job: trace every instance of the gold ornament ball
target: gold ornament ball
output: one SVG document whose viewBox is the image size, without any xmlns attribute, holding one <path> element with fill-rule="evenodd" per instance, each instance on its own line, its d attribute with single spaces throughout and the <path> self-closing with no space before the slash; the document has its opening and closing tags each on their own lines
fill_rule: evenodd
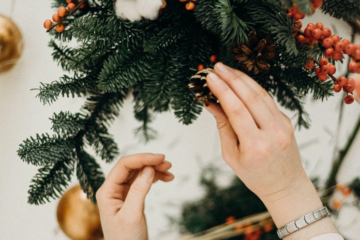
<svg viewBox="0 0 360 240">
<path fill-rule="evenodd" d="M 22 52 L 23 48 L 22 36 L 20 31 L 16 25 L 8 18 L 0 14 L 0 73 L 10 70 L 15 64 L 20 57 Z"/>
<path fill-rule="evenodd" d="M 98 240 L 103 239 L 103 235 L 102 231 L 98 207 L 86 198 L 86 194 L 82 191 L 80 186 L 78 185 L 66 191 L 60 200 L 57 210 L 57 218 L 59 225 L 62 230 L 70 239 L 75 240 Z"/>
</svg>

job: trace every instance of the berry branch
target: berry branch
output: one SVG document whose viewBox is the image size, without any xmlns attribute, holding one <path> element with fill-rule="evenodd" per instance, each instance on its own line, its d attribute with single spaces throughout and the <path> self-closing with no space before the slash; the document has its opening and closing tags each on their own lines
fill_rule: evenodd
<svg viewBox="0 0 360 240">
<path fill-rule="evenodd" d="M 57 13 L 54 14 L 52 18 L 55 23 L 55 24 L 49 19 L 44 22 L 44 26 L 47 30 L 49 33 L 52 29 L 56 28 L 55 29 L 58 33 L 62 33 L 65 29 L 65 24 L 63 23 L 66 18 L 70 16 L 76 11 L 80 8 L 83 9 L 86 5 L 84 4 L 88 1 L 86 0 L 81 0 L 77 5 L 72 1 L 74 0 L 69 0 L 65 1 L 68 3 L 67 9 L 63 6 L 59 8 Z"/>
</svg>

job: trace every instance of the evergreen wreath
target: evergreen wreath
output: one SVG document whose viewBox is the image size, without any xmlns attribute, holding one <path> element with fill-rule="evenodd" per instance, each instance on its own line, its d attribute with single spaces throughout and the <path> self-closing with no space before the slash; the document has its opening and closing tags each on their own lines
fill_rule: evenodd
<svg viewBox="0 0 360 240">
<path fill-rule="evenodd" d="M 104 181 L 104 176 L 96 159 L 85 151 L 86 145 L 94 148 L 98 157 L 107 162 L 115 160 L 119 152 L 117 145 L 108 131 L 108 126 L 120 113 L 124 100 L 132 95 L 134 100 L 134 117 L 142 123 L 136 131 L 146 141 L 154 138 L 155 131 L 149 126 L 154 114 L 172 110 L 181 123 L 188 125 L 194 122 L 202 110 L 202 102 L 194 102 L 195 94 L 188 87 L 189 79 L 203 68 L 212 68 L 217 60 L 234 68 L 242 69 L 239 64 L 245 55 L 247 61 L 255 56 L 254 62 L 246 62 L 247 73 L 271 94 L 276 97 L 280 105 L 297 112 L 297 126 L 309 127 L 309 119 L 303 105 L 305 95 L 312 94 L 313 98 L 323 100 L 332 95 L 333 81 L 319 81 L 317 75 L 311 67 L 303 67 L 311 61 L 319 62 L 324 55 L 324 48 L 321 44 L 305 43 L 300 41 L 303 34 L 297 24 L 303 13 L 310 14 L 315 10 L 318 1 L 308 0 L 206 0 L 191 1 L 167 0 L 156 19 L 150 13 L 152 20 L 141 17 L 141 21 L 130 21 L 124 16 L 117 17 L 122 1 L 118 0 L 115 8 L 114 0 L 53 0 L 53 7 L 58 9 L 52 20 L 45 21 L 44 26 L 53 37 L 48 46 L 53 49 L 53 58 L 68 74 L 50 84 L 42 83 L 37 96 L 43 104 L 51 104 L 61 97 L 88 97 L 80 113 L 60 112 L 51 117 L 53 134 L 39 134 L 24 141 L 17 153 L 23 161 L 40 167 L 30 186 L 29 195 L 29 204 L 42 204 L 61 195 L 75 172 L 87 196 L 95 202 L 95 193 Z M 355 20 L 360 18 L 358 4 L 353 1 L 327 0 L 322 7 L 322 11 L 330 14 L 334 17 Z M 257 58 L 258 54 L 263 54 L 262 41 L 270 41 L 276 48 L 265 51 L 269 54 L 275 53 L 273 58 Z M 252 32 L 257 35 L 256 47 L 249 52 L 245 47 Z M 298 6 L 296 17 L 290 16 L 289 8 Z M 78 47 L 69 47 L 67 43 L 73 40 L 78 42 Z M 253 72 L 251 64 L 257 64 L 261 71 Z M 136 0 L 145 3 L 152 0 Z"/>
</svg>

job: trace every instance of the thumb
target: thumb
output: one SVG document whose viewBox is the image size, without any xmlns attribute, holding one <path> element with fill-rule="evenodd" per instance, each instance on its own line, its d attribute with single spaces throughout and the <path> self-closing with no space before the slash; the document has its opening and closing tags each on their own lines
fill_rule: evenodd
<svg viewBox="0 0 360 240">
<path fill-rule="evenodd" d="M 147 166 L 140 172 L 131 186 L 128 193 L 121 211 L 125 216 L 131 216 L 136 217 L 134 216 L 139 216 L 138 213 L 142 215 L 144 208 L 144 203 L 146 196 L 148 193 L 151 187 L 155 175 L 155 171 L 153 167 Z"/>
</svg>

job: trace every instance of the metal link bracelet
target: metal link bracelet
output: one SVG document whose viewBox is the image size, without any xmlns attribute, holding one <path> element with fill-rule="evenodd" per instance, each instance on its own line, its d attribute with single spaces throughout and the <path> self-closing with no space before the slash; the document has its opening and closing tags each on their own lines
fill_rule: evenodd
<svg viewBox="0 0 360 240">
<path fill-rule="evenodd" d="M 280 239 L 284 238 L 284 237 L 289 235 L 315 222 L 328 216 L 330 216 L 330 213 L 326 206 L 322 208 L 304 216 L 304 217 L 292 222 L 281 228 L 277 230 L 277 233 Z"/>
</svg>

